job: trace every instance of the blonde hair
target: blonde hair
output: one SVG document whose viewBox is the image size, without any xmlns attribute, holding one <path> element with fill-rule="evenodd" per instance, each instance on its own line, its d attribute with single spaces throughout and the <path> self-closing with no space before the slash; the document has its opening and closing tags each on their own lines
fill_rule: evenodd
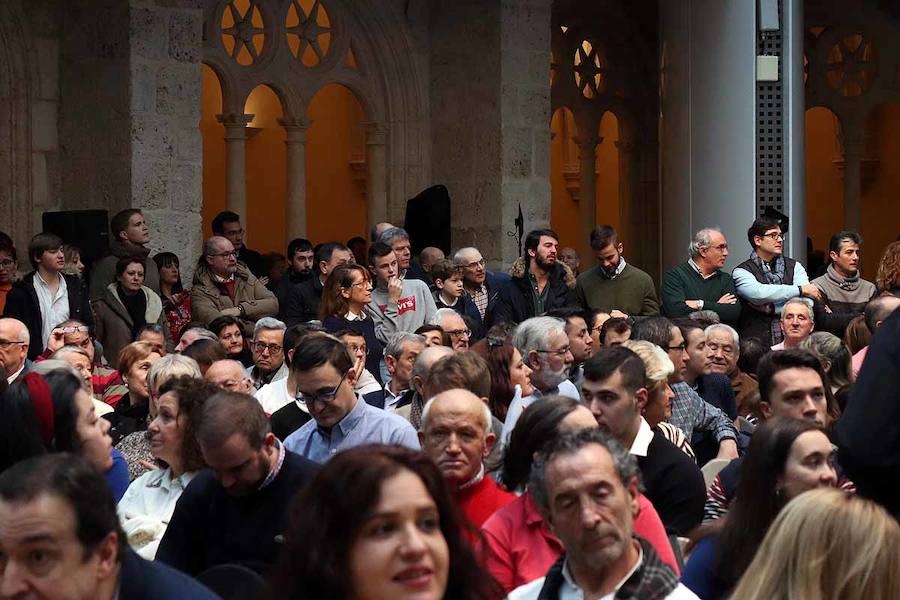
<svg viewBox="0 0 900 600">
<path fill-rule="evenodd" d="M 669 378 L 674 372 L 674 365 L 664 350 L 655 344 L 644 340 L 626 340 L 622 345 L 637 354 L 644 364 L 646 375 L 646 386 L 649 391 L 667 384 Z"/>
<path fill-rule="evenodd" d="M 731 600 L 793 599 L 816 600 L 860 600 L 874 598 L 900 598 L 900 526 L 882 507 L 870 501 L 833 489 L 822 488 L 803 493 L 793 500 L 781 511 L 769 530 L 753 560 L 736 587 Z"/>
</svg>

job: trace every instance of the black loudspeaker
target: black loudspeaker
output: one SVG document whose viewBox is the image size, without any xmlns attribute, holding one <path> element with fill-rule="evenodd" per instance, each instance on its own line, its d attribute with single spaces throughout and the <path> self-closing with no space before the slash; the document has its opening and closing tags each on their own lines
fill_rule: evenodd
<svg viewBox="0 0 900 600">
<path fill-rule="evenodd" d="M 65 243 L 74 245 L 79 247 L 81 251 L 81 260 L 85 265 L 89 265 L 95 260 L 103 256 L 107 251 L 109 244 L 109 235 L 108 214 L 106 210 L 74 210 L 70 211 L 44 212 L 42 216 L 43 231 L 54 233 L 62 238 Z"/>
<path fill-rule="evenodd" d="M 414 257 L 426 247 L 432 246 L 442 249 L 445 254 L 449 254 L 451 242 L 450 230 L 451 224 L 451 210 L 449 193 L 446 187 L 442 185 L 437 185 L 426 189 L 413 198 L 407 201 L 404 227 L 410 236 L 411 247 Z"/>
</svg>

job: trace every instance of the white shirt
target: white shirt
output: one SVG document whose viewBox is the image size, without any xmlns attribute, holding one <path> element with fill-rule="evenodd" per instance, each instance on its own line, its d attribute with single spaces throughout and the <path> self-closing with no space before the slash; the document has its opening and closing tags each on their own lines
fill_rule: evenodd
<svg viewBox="0 0 900 600">
<path fill-rule="evenodd" d="M 566 561 L 563 566 L 563 582 L 559 590 L 558 600 L 584 600 L 584 593 L 577 585 L 572 577 Z M 507 600 L 536 600 L 544 584 L 545 578 L 543 577 L 515 589 L 508 595 Z M 664 600 L 699 600 L 695 594 L 682 584 L 678 583 L 676 588 L 666 596 Z M 620 581 L 609 594 L 603 596 L 598 600 L 613 600 L 616 593 L 640 566 L 643 560 L 643 554 L 641 549 L 638 559 L 631 569 Z"/>
<path fill-rule="evenodd" d="M 525 409 L 538 399 L 534 394 L 523 398 L 521 394 L 522 393 L 521 386 L 517 384 L 515 388 L 514 396 L 509 405 L 500 438 L 500 442 L 501 446 L 506 446 L 517 421 Z"/>
<path fill-rule="evenodd" d="M 67 284 L 65 278 L 58 272 L 59 284 L 55 296 L 52 295 L 49 286 L 41 276 L 39 271 L 34 271 L 33 284 L 38 299 L 42 322 L 42 347 L 46 347 L 52 331 L 56 326 L 69 318 L 70 312 L 67 291 Z"/>
<path fill-rule="evenodd" d="M 185 473 L 173 479 L 171 469 L 149 471 L 131 483 L 117 506 L 119 519 L 133 549 L 145 559 L 153 560 L 180 495 L 198 472 Z"/>
<path fill-rule="evenodd" d="M 260 403 L 263 408 L 265 413 L 269 415 L 273 414 L 279 409 L 295 400 L 295 398 L 288 392 L 287 385 L 288 377 L 271 382 L 263 386 L 255 392 L 254 396 Z"/>
<path fill-rule="evenodd" d="M 8 384 L 12 384 L 19 376 L 21 374 L 25 367 L 25 362 L 23 362 L 22 366 L 14 373 L 7 378 L 7 382 Z"/>
<path fill-rule="evenodd" d="M 630 454 L 642 457 L 647 457 L 649 446 L 653 439 L 654 435 L 653 431 L 643 417 L 641 417 L 641 423 L 637 434 L 630 448 Z"/>
</svg>

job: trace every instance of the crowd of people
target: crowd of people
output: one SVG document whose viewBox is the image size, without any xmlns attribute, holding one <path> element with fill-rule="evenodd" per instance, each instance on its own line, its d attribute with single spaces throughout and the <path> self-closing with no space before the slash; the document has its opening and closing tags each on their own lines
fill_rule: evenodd
<svg viewBox="0 0 900 600">
<path fill-rule="evenodd" d="M 625 260 L 625 243 L 611 226 L 597 226 L 589 239 L 597 265 L 591 268 L 549 228 L 527 233 L 522 254 L 506 272 L 491 271 L 478 248 L 413 250 L 408 232 L 387 222 L 345 243 L 293 239 L 283 257 L 249 250 L 240 216 L 226 210 L 215 217 L 188 287 L 181 277 L 181 258 L 168 251 L 149 256 L 150 229 L 140 209 L 127 209 L 112 217 L 109 253 L 85 266 L 78 247 L 48 231 L 34 235 L 24 252 L 0 231 L 0 598 L 324 598 L 389 599 L 900 598 L 900 310 L 900 240 L 887 246 L 873 283 L 860 277 L 860 235 L 846 230 L 832 236 L 825 272 L 808 274 L 802 263 L 784 255 L 784 223 L 762 216 L 747 229 L 747 260 L 725 272 L 730 243 L 717 227 L 701 228 L 689 243 L 687 259 L 664 274 L 659 294 L 651 276 Z"/>
</svg>

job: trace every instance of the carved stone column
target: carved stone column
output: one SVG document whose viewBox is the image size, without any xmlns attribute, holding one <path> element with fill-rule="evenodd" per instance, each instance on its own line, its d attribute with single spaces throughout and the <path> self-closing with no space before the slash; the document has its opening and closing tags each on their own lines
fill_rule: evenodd
<svg viewBox="0 0 900 600">
<path fill-rule="evenodd" d="M 221 114 L 216 116 L 217 120 L 225 127 L 226 155 L 226 208 L 239 214 L 245 222 L 247 218 L 246 207 L 246 179 L 245 174 L 246 162 L 245 157 L 246 127 L 253 119 L 255 115 L 247 114 Z"/>
<path fill-rule="evenodd" d="M 286 118 L 278 118 L 278 123 L 285 129 L 286 161 L 287 182 L 286 189 L 286 218 L 285 227 L 286 237 L 288 241 L 297 237 L 306 237 L 307 225 L 306 177 L 305 160 L 306 132 L 311 124 L 310 120 L 302 118 Z"/>
<path fill-rule="evenodd" d="M 383 123 L 370 122 L 362 124 L 366 134 L 366 146 L 367 184 L 368 224 L 370 228 L 379 222 L 385 221 L 388 217 L 387 200 L 387 179 L 386 148 L 387 128 Z"/>
<path fill-rule="evenodd" d="M 865 147 L 864 137 L 860 132 L 851 130 L 852 125 L 847 128 L 844 140 L 844 154 L 843 211 L 844 229 L 855 231 L 859 232 L 861 224 L 862 180 L 862 159 Z"/>
<path fill-rule="evenodd" d="M 602 142 L 602 137 L 594 135 L 579 135 L 573 139 L 577 145 L 581 179 L 579 203 L 579 240 L 577 248 L 583 260 L 590 262 L 589 258 L 592 254 L 589 241 L 590 235 L 596 224 L 596 146 Z"/>
</svg>

